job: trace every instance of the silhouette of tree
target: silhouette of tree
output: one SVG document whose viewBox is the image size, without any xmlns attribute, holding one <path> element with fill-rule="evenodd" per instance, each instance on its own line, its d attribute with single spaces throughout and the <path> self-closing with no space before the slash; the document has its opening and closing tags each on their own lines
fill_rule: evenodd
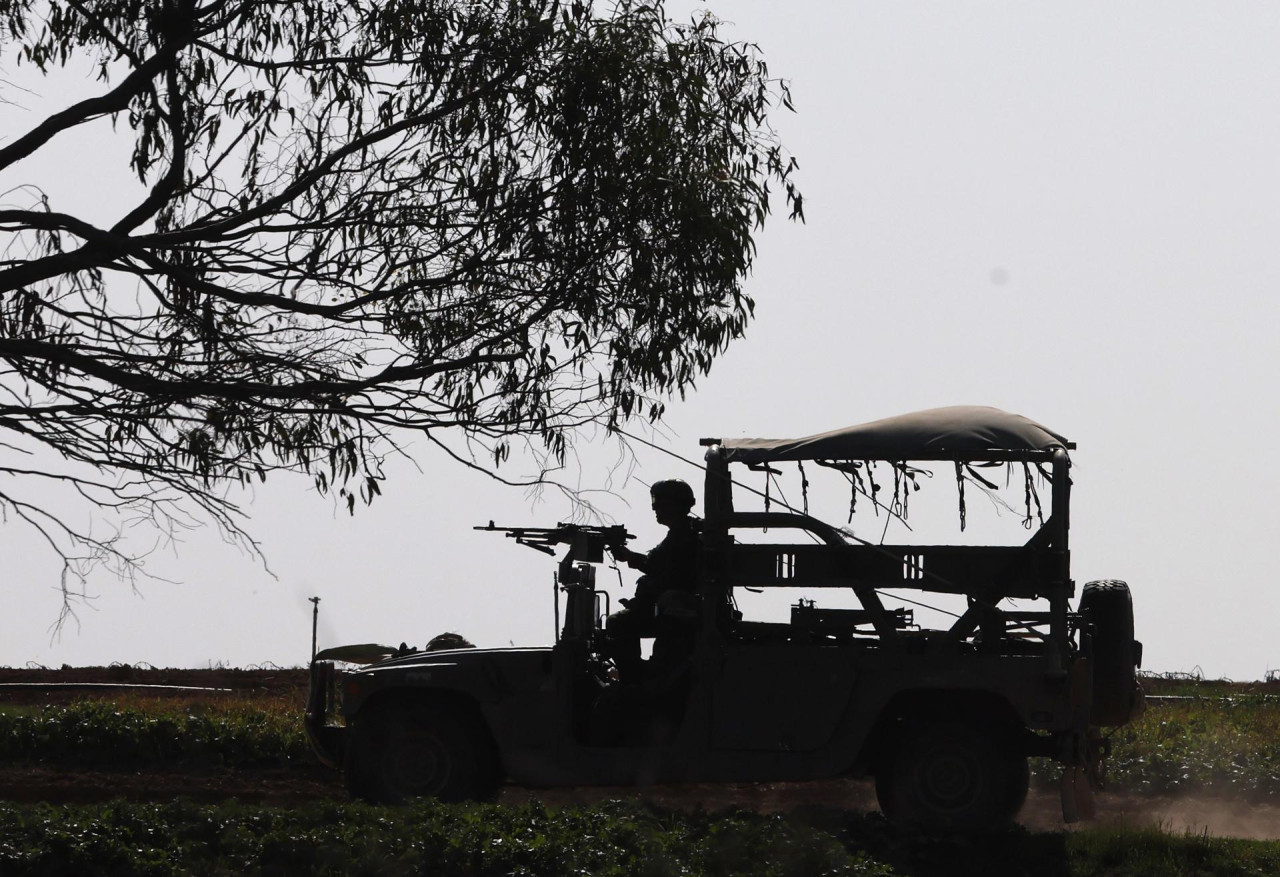
<svg viewBox="0 0 1280 877">
<path fill-rule="evenodd" d="M 522 441 L 557 463 L 575 426 L 662 417 L 663 400 L 688 389 L 751 318 L 753 303 L 740 286 L 753 258 L 752 235 L 769 214 L 771 184 L 803 218 L 789 160 L 768 123 L 768 112 L 790 101 L 753 46 L 721 41 L 712 16 L 674 25 L 659 4 L 620 0 L 602 12 L 589 3 L 534 0 L 9 0 L 0 4 L 0 52 L 11 102 L 24 100 L 20 76 L 38 80 L 70 62 L 91 59 L 101 90 L 0 141 L 0 168 L 9 189 L 0 208 L 0 429 L 9 460 L 0 472 L 62 489 L 126 516 L 139 515 L 168 534 L 203 519 L 252 549 L 225 486 L 284 470 L 306 472 L 322 492 L 336 491 L 349 509 L 379 493 L 383 460 L 404 430 L 416 431 L 466 463 L 496 469 Z M 108 222 L 89 222 L 80 205 L 56 205 L 24 170 L 55 139 L 103 137 L 105 123 L 134 140 L 128 173 L 139 182 L 137 201 L 119 205 Z M 4 514 L 34 525 L 64 559 L 64 593 L 98 563 L 132 576 L 139 558 L 122 550 L 117 533 L 79 529 L 5 479 L 0 486 Z M 16 465 L 18 454 L 37 448 L 54 464 Z"/>
</svg>

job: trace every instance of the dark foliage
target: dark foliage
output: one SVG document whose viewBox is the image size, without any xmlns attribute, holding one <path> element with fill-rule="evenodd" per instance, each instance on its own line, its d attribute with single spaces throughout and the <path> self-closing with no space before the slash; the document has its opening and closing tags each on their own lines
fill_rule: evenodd
<svg viewBox="0 0 1280 877">
<path fill-rule="evenodd" d="M 718 814 L 669 812 L 616 802 L 550 812 L 537 804 L 514 808 L 485 805 L 420 805 L 407 810 L 386 810 L 356 805 L 324 805 L 295 810 L 223 806 L 116 804 L 92 808 L 60 807 L 0 808 L 0 871 L 7 875 L 71 873 L 124 874 L 399 874 L 516 875 L 556 877 L 567 874 L 660 877 L 680 875 L 786 877 L 874 877 L 894 873 L 858 852 L 845 849 L 834 837 L 784 817 L 733 811 Z"/>
<path fill-rule="evenodd" d="M 1017 831 L 995 836 L 946 838 L 902 835 L 879 818 L 834 810 L 797 811 L 785 816 L 739 811 L 669 811 L 621 801 L 552 811 L 536 804 L 517 807 L 424 804 L 404 810 L 333 804 L 288 809 L 183 803 L 152 805 L 119 802 L 95 807 L 0 805 L 0 873 L 7 875 L 269 875 L 475 875 L 549 877 L 574 874 L 604 877 L 1067 877 L 1071 875 L 1114 875 L 1118 877 L 1177 877 L 1272 874 L 1280 863 L 1280 843 L 1169 834 L 1153 828 L 1112 828 L 1070 833 L 1033 834 Z"/>
<path fill-rule="evenodd" d="M 546 467 L 562 460 L 573 428 L 663 415 L 663 400 L 686 391 L 750 320 L 753 304 L 740 286 L 753 261 L 752 235 L 770 211 L 770 184 L 781 188 L 795 218 L 802 203 L 766 114 L 789 98 L 752 46 L 723 42 L 710 15 L 676 26 L 658 4 L 621 0 L 602 11 L 581 0 L 8 0 L 0 3 L 0 52 L 12 98 L 60 65 L 94 63 L 99 90 L 0 142 L 0 171 L 22 183 L 0 208 L 0 438 L 10 450 L 51 450 L 58 465 L 3 466 L 46 490 L 51 481 L 94 504 L 142 516 L 169 532 L 190 524 L 191 501 L 233 537 L 242 538 L 234 506 L 217 484 L 264 479 L 271 470 L 303 471 L 351 508 L 381 492 L 382 460 L 404 429 L 418 432 L 470 465 L 498 465 L 526 441 Z M 114 206 L 109 222 L 89 222 L 74 205 L 53 204 L 40 187 L 39 152 L 56 138 L 105 136 L 107 121 L 134 144 L 128 170 L 139 183 L 135 201 Z M 0 495 L 3 510 L 36 526 L 64 557 L 72 582 L 100 561 L 131 567 L 112 536 L 74 527 L 8 484 Z"/>
</svg>

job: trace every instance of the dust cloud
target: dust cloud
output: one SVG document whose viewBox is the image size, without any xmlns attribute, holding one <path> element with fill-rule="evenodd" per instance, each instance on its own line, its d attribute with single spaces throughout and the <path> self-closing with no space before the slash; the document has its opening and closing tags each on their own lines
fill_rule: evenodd
<svg viewBox="0 0 1280 877">
<path fill-rule="evenodd" d="M 1280 806 L 1226 798 L 1191 796 L 1176 798 L 1139 796 L 1103 793 L 1097 796 L 1098 818 L 1091 822 L 1083 822 L 1066 827 L 1069 831 L 1103 827 L 1154 827 L 1173 834 L 1187 833 L 1260 840 L 1280 840 Z M 1054 793 L 1033 791 L 1017 821 L 1032 831 L 1063 831 L 1059 798 Z"/>
<path fill-rule="evenodd" d="M 1253 803 L 1236 799 L 1188 796 L 1183 798 L 1153 797 L 1103 793 L 1097 796 L 1098 819 L 1069 826 L 1063 824 L 1057 791 L 1032 790 L 1017 822 L 1033 832 L 1085 831 L 1099 828 L 1150 827 L 1174 834 L 1188 833 L 1261 840 L 1280 840 L 1280 805 Z M 656 785 L 641 789 L 617 787 L 533 790 L 510 787 L 503 791 L 501 802 L 518 805 L 535 799 L 552 806 L 593 803 L 614 798 L 639 799 L 662 807 L 718 809 L 737 806 L 763 812 L 789 811 L 797 807 L 823 806 L 864 813 L 878 810 L 872 783 L 858 780 L 832 780 L 802 783 Z"/>
</svg>

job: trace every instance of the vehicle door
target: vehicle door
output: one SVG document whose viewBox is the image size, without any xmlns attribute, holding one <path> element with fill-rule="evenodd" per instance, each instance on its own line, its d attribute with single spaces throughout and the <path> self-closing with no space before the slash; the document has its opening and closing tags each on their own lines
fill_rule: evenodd
<svg viewBox="0 0 1280 877">
<path fill-rule="evenodd" d="M 712 689 L 711 748 L 726 750 L 805 751 L 815 750 L 831 739 L 848 706 L 856 676 L 856 661 L 851 646 L 807 638 L 786 624 L 733 619 L 727 627 L 718 682 Z"/>
</svg>

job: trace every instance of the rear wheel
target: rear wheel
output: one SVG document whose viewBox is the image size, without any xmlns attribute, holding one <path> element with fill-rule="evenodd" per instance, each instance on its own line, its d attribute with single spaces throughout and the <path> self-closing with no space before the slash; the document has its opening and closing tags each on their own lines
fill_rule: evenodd
<svg viewBox="0 0 1280 877">
<path fill-rule="evenodd" d="M 420 798 L 435 798 L 442 801 L 481 800 L 491 798 L 499 785 L 498 758 L 481 720 L 450 704 L 398 704 L 371 707 L 369 713 L 357 716 L 353 729 L 353 745 L 346 771 L 347 788 L 353 796 L 377 803 L 398 804 Z"/>
<path fill-rule="evenodd" d="M 1089 623 L 1092 642 L 1091 653 L 1093 700 L 1090 712 L 1090 724 L 1101 727 L 1122 726 L 1134 716 L 1139 700 L 1136 667 L 1139 661 L 1139 645 L 1134 638 L 1134 614 L 1130 591 L 1126 582 L 1111 580 L 1087 582 L 1082 589 L 1079 610 Z"/>
<path fill-rule="evenodd" d="M 999 830 L 1008 826 L 1024 803 L 1030 781 L 1027 758 L 1009 741 L 1012 736 L 996 733 L 994 729 L 971 723 L 943 722 L 918 725 L 911 729 L 876 776 L 876 792 L 882 809 L 890 820 L 902 826 L 926 830 L 965 831 Z"/>
</svg>

